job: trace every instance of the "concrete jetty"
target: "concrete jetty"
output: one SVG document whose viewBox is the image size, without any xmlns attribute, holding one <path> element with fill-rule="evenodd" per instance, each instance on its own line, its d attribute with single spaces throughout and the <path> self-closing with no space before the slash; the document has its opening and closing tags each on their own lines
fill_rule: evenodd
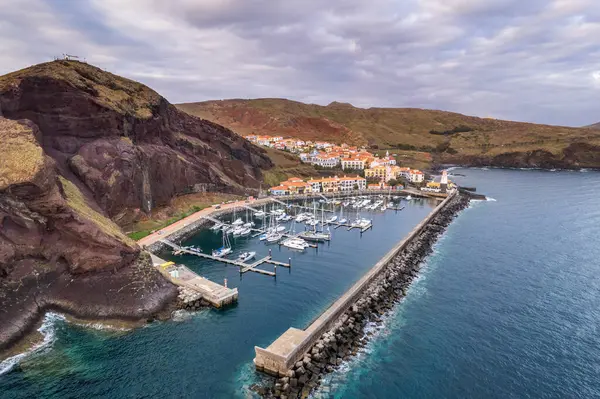
<svg viewBox="0 0 600 399">
<path fill-rule="evenodd" d="M 393 248 L 345 293 L 326 310 L 309 326 L 305 329 L 290 328 L 281 336 L 266 348 L 256 346 L 254 362 L 257 369 L 273 375 L 285 376 L 295 363 L 302 359 L 308 350 L 314 345 L 324 332 L 331 328 L 341 315 L 350 308 L 373 280 L 378 277 L 392 259 L 410 243 L 445 206 L 457 193 L 454 192 L 445 199 L 403 239 Z"/>
<path fill-rule="evenodd" d="M 155 255 L 151 254 L 153 264 L 169 281 L 178 286 L 183 287 L 192 291 L 199 293 L 202 298 L 216 308 L 220 308 L 238 300 L 238 292 L 237 288 L 229 288 L 211 281 L 195 273 L 184 265 L 178 265 L 172 262 L 168 262 L 160 258 Z"/>
</svg>

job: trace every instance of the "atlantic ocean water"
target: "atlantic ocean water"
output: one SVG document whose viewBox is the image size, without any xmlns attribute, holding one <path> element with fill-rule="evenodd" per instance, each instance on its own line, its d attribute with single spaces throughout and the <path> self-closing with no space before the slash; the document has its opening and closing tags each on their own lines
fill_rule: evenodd
<svg viewBox="0 0 600 399">
<path fill-rule="evenodd" d="M 466 175 L 451 178 L 492 197 L 493 201 L 475 202 L 458 217 L 435 247 L 435 252 L 427 261 L 418 280 L 411 287 L 406 298 L 386 321 L 364 352 L 340 371 L 331 375 L 315 397 L 356 398 L 599 398 L 600 391 L 600 172 L 569 172 L 458 169 L 452 173 Z"/>
<path fill-rule="evenodd" d="M 459 215 L 439 241 L 407 295 L 380 327 L 374 328 L 372 340 L 363 353 L 331 375 L 314 396 L 332 398 L 553 398 L 600 397 L 600 349 L 598 331 L 600 320 L 600 200 L 600 173 L 456 169 L 454 181 L 474 187 L 494 200 L 475 202 Z M 274 258 L 283 261 L 292 256 L 292 270 L 279 269 L 277 279 L 247 272 L 241 279 L 236 268 L 191 257 L 174 258 L 209 278 L 240 288 L 239 304 L 224 311 L 207 310 L 191 314 L 181 313 L 173 321 L 153 323 L 135 331 L 111 331 L 73 326 L 58 316 L 50 315 L 45 324 L 48 343 L 37 351 L 22 358 L 0 376 L 0 398 L 138 398 L 169 397 L 210 398 L 252 397 L 248 387 L 262 378 L 253 369 L 254 345 L 266 346 L 289 327 L 304 327 L 342 293 L 429 212 L 434 204 L 415 200 L 401 212 L 373 213 L 375 228 L 362 236 L 338 228 L 330 245 L 301 254 L 272 246 Z M 187 242 L 209 249 L 219 246 L 219 235 L 204 230 Z M 234 244 L 234 251 L 255 250 L 262 256 L 268 249 L 256 240 L 238 239 Z"/>
</svg>

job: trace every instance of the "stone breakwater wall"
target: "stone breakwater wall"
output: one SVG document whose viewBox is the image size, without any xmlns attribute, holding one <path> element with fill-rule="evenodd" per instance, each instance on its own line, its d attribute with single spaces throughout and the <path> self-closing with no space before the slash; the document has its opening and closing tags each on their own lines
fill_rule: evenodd
<svg viewBox="0 0 600 399">
<path fill-rule="evenodd" d="M 422 262 L 432 250 L 433 244 L 460 211 L 469 205 L 469 196 L 458 194 L 447 199 L 433 215 L 426 219 L 425 225 L 416 227 L 403 243 L 401 248 L 386 262 L 384 268 L 360 292 L 349 307 L 337 316 L 334 321 L 327 324 L 327 329 L 314 340 L 309 348 L 302 348 L 303 356 L 297 359 L 285 374 L 274 381 L 274 385 L 269 387 L 254 387 L 263 397 L 288 398 L 305 398 L 318 386 L 323 375 L 333 371 L 343 362 L 348 360 L 360 350 L 368 341 L 368 337 L 365 333 L 365 326 L 370 322 L 381 322 L 381 318 L 393 308 L 395 304 L 403 298 L 413 279 L 417 276 Z"/>
<path fill-rule="evenodd" d="M 211 305 L 203 298 L 202 294 L 198 292 L 185 287 L 178 287 L 178 292 L 177 303 L 176 307 L 179 309 L 191 311 L 200 310 Z"/>
</svg>

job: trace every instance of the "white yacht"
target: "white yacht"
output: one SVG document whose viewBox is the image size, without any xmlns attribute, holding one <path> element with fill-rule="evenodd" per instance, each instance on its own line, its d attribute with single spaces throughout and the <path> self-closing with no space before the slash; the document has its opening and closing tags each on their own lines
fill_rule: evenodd
<svg viewBox="0 0 600 399">
<path fill-rule="evenodd" d="M 286 239 L 280 244 L 291 249 L 294 249 L 304 251 L 309 245 L 306 241 L 300 238 L 296 237 Z"/>
<path fill-rule="evenodd" d="M 253 252 L 244 252 L 239 255 L 237 259 L 238 261 L 243 262 L 252 259 L 256 256 L 256 252 L 252 251 Z"/>
</svg>

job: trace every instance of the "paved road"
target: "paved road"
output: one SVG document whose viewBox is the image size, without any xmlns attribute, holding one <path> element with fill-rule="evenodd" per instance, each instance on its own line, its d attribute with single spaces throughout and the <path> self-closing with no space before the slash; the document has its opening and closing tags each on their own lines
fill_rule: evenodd
<svg viewBox="0 0 600 399">
<path fill-rule="evenodd" d="M 209 207 L 195 213 L 160 230 L 141 239 L 137 243 L 141 246 L 149 246 L 188 225 L 206 216 L 210 216 L 213 212 L 225 210 L 246 205 L 252 206 L 252 204 L 261 203 L 265 200 L 254 200 L 247 204 L 245 200 L 241 200 L 233 203 L 221 205 L 220 210 L 213 206 Z"/>
</svg>

